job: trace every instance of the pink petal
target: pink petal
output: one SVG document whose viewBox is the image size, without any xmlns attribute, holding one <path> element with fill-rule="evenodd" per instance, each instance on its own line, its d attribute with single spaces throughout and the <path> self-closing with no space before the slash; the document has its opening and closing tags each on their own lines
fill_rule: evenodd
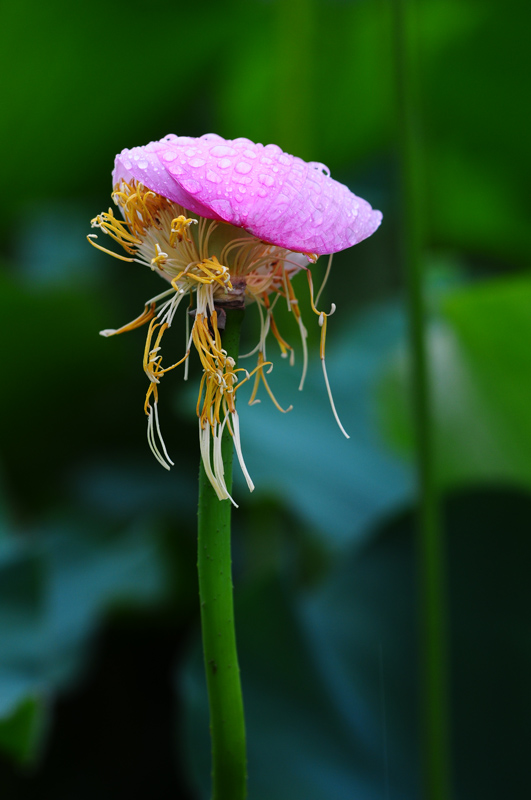
<svg viewBox="0 0 531 800">
<path fill-rule="evenodd" d="M 133 177 L 149 188 L 203 217 L 222 220 L 239 227 L 268 242 L 295 251 L 327 254 L 347 248 L 370 236 L 379 227 L 382 217 L 381 212 L 373 210 L 367 202 L 351 193 L 347 187 L 331 178 L 323 165 L 305 162 L 299 158 L 285 153 L 277 146 L 256 144 L 246 139 L 225 140 L 214 134 L 207 134 L 199 138 L 170 136 L 146 146 L 123 151 L 116 159 L 113 182 Z"/>
</svg>

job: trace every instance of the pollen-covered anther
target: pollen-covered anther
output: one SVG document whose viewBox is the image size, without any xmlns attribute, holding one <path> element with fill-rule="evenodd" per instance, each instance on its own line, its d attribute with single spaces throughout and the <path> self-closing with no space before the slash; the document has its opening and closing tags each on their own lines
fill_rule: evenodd
<svg viewBox="0 0 531 800">
<path fill-rule="evenodd" d="M 177 242 L 181 243 L 184 239 L 187 243 L 192 243 L 192 239 L 189 234 L 188 229 L 193 224 L 198 224 L 198 219 L 187 218 L 183 215 L 180 215 L 172 220 L 170 234 L 170 244 L 173 248 Z"/>
</svg>

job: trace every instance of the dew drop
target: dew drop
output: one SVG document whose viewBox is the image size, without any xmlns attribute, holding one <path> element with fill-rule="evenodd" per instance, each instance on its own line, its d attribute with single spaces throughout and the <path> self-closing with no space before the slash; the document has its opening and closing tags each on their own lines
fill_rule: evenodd
<svg viewBox="0 0 531 800">
<path fill-rule="evenodd" d="M 163 155 L 163 160 L 168 163 L 173 161 L 177 158 L 177 154 L 175 151 L 167 150 Z"/>
<path fill-rule="evenodd" d="M 219 168 L 223 169 L 227 169 L 228 168 L 232 165 L 232 161 L 228 158 L 221 158 L 218 162 L 218 164 Z"/>
<path fill-rule="evenodd" d="M 196 194 L 200 191 L 201 187 L 199 183 L 192 179 L 182 179 L 181 184 L 185 190 L 192 194 Z"/>
<path fill-rule="evenodd" d="M 267 190 L 263 188 L 259 188 L 258 191 L 258 195 L 261 197 L 266 197 L 268 193 L 267 194 Z"/>
<path fill-rule="evenodd" d="M 217 158 L 221 158 L 225 156 L 235 155 L 235 150 L 232 148 L 225 145 L 217 145 L 211 149 L 211 155 Z"/>
<path fill-rule="evenodd" d="M 260 174 L 258 177 L 259 182 L 265 186 L 272 186 L 275 182 L 273 177 L 271 175 L 267 174 Z"/>
<path fill-rule="evenodd" d="M 199 168 L 205 165 L 205 159 L 197 156 L 192 158 L 191 158 L 189 162 L 189 165 L 194 168 Z"/>
<path fill-rule="evenodd" d="M 251 171 L 252 167 L 252 165 L 246 162 L 242 161 L 241 161 L 236 164 L 235 171 L 241 174 L 246 174 Z"/>
<path fill-rule="evenodd" d="M 223 180 L 222 179 L 217 173 L 210 169 L 208 169 L 206 175 L 206 179 L 211 182 L 214 183 L 219 183 Z"/>
<path fill-rule="evenodd" d="M 140 159 L 138 163 L 138 167 L 141 169 L 146 169 L 148 166 L 148 161 L 144 159 Z"/>
<path fill-rule="evenodd" d="M 124 161 L 124 167 L 128 170 L 130 170 L 132 165 L 131 166 L 131 162 L 129 160 L 125 160 L 127 161 Z"/>
</svg>

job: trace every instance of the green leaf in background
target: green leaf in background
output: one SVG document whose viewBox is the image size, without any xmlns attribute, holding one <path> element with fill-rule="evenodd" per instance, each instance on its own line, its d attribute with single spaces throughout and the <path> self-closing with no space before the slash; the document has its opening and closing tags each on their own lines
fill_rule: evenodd
<svg viewBox="0 0 531 800">
<path fill-rule="evenodd" d="M 0 750 L 7 754 L 16 761 L 22 764 L 29 762 L 34 758 L 42 741 L 47 720 L 47 705 L 42 698 L 28 696 L 17 706 L 10 716 L 0 719 Z"/>
<path fill-rule="evenodd" d="M 236 590 L 238 635 L 249 737 L 249 796 L 254 800 L 351 800 L 357 796 L 366 800 L 421 800 L 419 734 L 415 516 L 410 510 L 380 526 L 373 538 L 344 552 L 322 584 L 311 591 L 298 594 L 277 582 Z M 448 552 L 451 637 L 453 749 L 457 796 L 465 800 L 518 797 L 531 778 L 526 749 L 530 733 L 531 705 L 528 678 L 531 667 L 531 594 L 527 571 L 531 550 L 531 494 L 492 487 L 450 495 L 444 505 Z M 208 721 L 202 669 L 197 647 L 177 685 L 186 707 L 186 762 L 201 798 L 208 798 Z"/>
<path fill-rule="evenodd" d="M 441 303 L 441 316 L 430 324 L 428 343 L 435 407 L 439 480 L 446 486 L 489 480 L 504 480 L 531 486 L 531 353 L 528 346 L 531 335 L 531 280 L 525 276 L 487 281 L 449 291 Z M 384 415 L 384 424 L 393 440 L 406 452 L 412 452 L 413 445 L 407 407 L 407 360 L 397 352 L 394 362 L 382 384 L 380 393 Z"/>
<path fill-rule="evenodd" d="M 152 530 L 133 526 L 117 537 L 107 538 L 93 528 L 63 521 L 50 524 L 48 530 L 33 531 L 33 536 L 24 542 L 21 537 L 4 538 L 0 555 L 0 640 L 2 644 L 0 658 L 0 746 L 5 752 L 21 761 L 29 760 L 36 754 L 47 727 L 43 724 L 46 707 L 58 690 L 71 686 L 85 671 L 93 637 L 106 612 L 118 603 L 135 607 L 144 606 L 160 601 L 166 589 L 166 579 Z"/>
</svg>

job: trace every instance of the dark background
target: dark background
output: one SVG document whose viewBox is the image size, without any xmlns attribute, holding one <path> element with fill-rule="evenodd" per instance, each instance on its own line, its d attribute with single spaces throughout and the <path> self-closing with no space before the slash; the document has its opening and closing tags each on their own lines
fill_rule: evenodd
<svg viewBox="0 0 531 800">
<path fill-rule="evenodd" d="M 240 508 L 234 515 L 234 561 L 239 642 L 249 734 L 250 800 L 413 800 L 421 797 L 418 705 L 417 576 L 414 540 L 415 480 L 408 386 L 409 365 L 404 273 L 400 258 L 403 204 L 397 162 L 399 134 L 390 0 L 290 0 L 158 5 L 19 1 L 2 8 L 1 41 L 2 108 L 1 331 L 2 350 L 0 572 L 0 782 L 5 798 L 169 797 L 208 797 L 208 727 L 199 651 L 195 548 L 197 437 L 194 415 L 197 366 L 187 385 L 172 373 L 160 398 L 166 443 L 177 466 L 167 475 L 145 445 L 143 331 L 105 341 L 97 331 L 127 323 L 160 288 L 150 271 L 114 260 L 89 247 L 90 219 L 109 206 L 114 154 L 172 133 L 196 136 L 212 130 L 227 138 L 244 136 L 329 165 L 333 175 L 385 213 L 382 227 L 373 238 L 337 256 L 324 300 L 339 306 L 329 325 L 328 368 L 339 413 L 352 439 L 343 441 L 329 410 L 317 356 L 319 331 L 309 311 L 303 278 L 298 289 L 310 334 L 310 372 L 304 394 L 297 393 L 298 372 L 277 363 L 271 378 L 279 401 L 295 409 L 284 417 L 265 401 L 249 409 L 240 401 L 243 447 L 257 489 L 251 497 L 240 479 L 234 488 Z M 424 178 L 426 325 L 447 556 L 453 771 L 457 799 L 520 797 L 529 783 L 531 604 L 528 573 L 531 513 L 531 325 L 528 54 L 529 8 L 523 1 L 419 0 L 416 32 Z M 243 337 L 253 347 L 258 325 L 250 309 Z M 294 320 L 284 319 L 286 336 L 297 347 Z M 176 320 L 175 347 L 180 351 L 184 334 Z"/>
</svg>

